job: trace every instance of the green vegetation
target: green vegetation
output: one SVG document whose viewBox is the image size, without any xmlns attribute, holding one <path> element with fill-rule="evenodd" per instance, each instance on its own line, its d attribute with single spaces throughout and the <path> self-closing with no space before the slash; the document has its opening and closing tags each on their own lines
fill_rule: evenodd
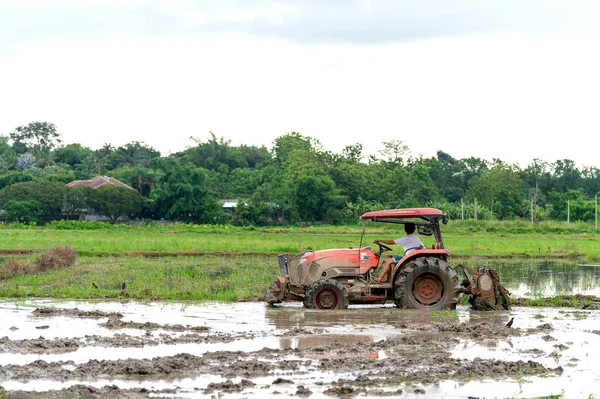
<svg viewBox="0 0 600 399">
<path fill-rule="evenodd" d="M 591 296 L 575 295 L 563 295 L 551 297 L 542 297 L 537 295 L 532 298 L 525 298 L 520 304 L 524 306 L 539 307 L 565 307 L 580 308 L 589 306 L 594 304 L 598 306 L 596 309 L 600 309 L 600 298 Z"/>
<path fill-rule="evenodd" d="M 262 296 L 271 282 L 279 273 L 276 255 L 285 252 L 295 253 L 306 249 L 345 248 L 358 248 L 363 226 L 319 226 L 276 228 L 235 227 L 226 225 L 175 224 L 171 225 L 146 224 L 138 226 L 105 224 L 97 222 L 56 221 L 45 227 L 18 224 L 4 225 L 0 230 L 0 238 L 3 244 L 0 250 L 0 296 L 17 297 L 37 296 L 71 298 L 116 298 L 122 296 L 121 285 L 126 282 L 128 297 L 145 299 L 235 300 L 241 298 L 256 298 Z M 445 241 L 451 252 L 450 264 L 455 265 L 462 263 L 474 268 L 491 267 L 498 271 L 504 284 L 509 287 L 525 283 L 531 290 L 531 297 L 525 305 L 543 306 L 542 293 L 546 288 L 548 271 L 559 272 L 562 278 L 551 281 L 557 293 L 570 293 L 572 288 L 597 281 L 600 268 L 580 269 L 576 264 L 582 260 L 597 259 L 599 255 L 589 235 L 567 236 L 562 235 L 546 236 L 531 230 L 524 234 L 499 234 L 474 231 L 472 235 L 464 235 L 465 226 L 458 223 L 449 223 Z M 77 261 L 74 265 L 49 271 L 17 265 L 34 265 L 44 252 L 58 246 L 69 246 L 77 252 Z M 399 226 L 369 223 L 362 245 L 368 245 L 375 239 L 396 237 Z M 497 222 L 500 230 L 508 230 L 513 222 Z M 537 246 L 552 248 L 550 252 L 537 250 Z M 587 304 L 582 300 L 571 305 L 576 306 Z M 431 237 L 424 237 L 424 242 L 430 244 Z M 468 226 L 476 227 L 472 220 Z"/>
<path fill-rule="evenodd" d="M 230 142 L 211 133 L 209 140 L 193 139 L 193 146 L 163 158 L 158 151 L 140 142 L 132 142 L 117 148 L 108 143 L 99 149 L 87 148 L 78 143 L 63 144 L 56 125 L 46 122 L 33 122 L 16 128 L 6 136 L 0 136 L 0 209 L 7 211 L 0 216 L 7 222 L 46 223 L 53 220 L 78 219 L 81 213 L 96 211 L 114 221 L 119 218 L 165 220 L 245 226 L 287 225 L 297 223 L 347 223 L 369 210 L 409 207 L 436 207 L 446 212 L 451 220 L 478 219 L 489 223 L 484 229 L 501 233 L 493 223 L 498 220 L 524 220 L 523 224 L 514 226 L 515 231 L 524 230 L 526 222 L 563 221 L 581 221 L 585 231 L 590 232 L 595 220 L 595 199 L 600 190 L 600 170 L 595 167 L 578 168 L 572 160 L 564 159 L 551 162 L 535 159 L 525 168 L 507 164 L 499 159 L 489 161 L 474 157 L 457 159 L 441 150 L 432 158 L 415 157 L 400 140 L 384 141 L 378 155 L 363 154 L 362 144 L 348 145 L 338 154 L 325 150 L 318 140 L 295 132 L 285 134 L 275 139 L 270 150 L 263 146 L 232 146 Z M 118 179 L 135 190 L 124 187 L 92 189 L 88 187 L 67 187 L 65 183 L 97 177 L 108 176 Z M 239 199 L 235 211 L 223 209 L 218 199 Z M 540 229 L 554 229 L 543 225 Z"/>
<path fill-rule="evenodd" d="M 59 221 L 51 223 L 47 228 L 36 227 L 20 224 L 0 225 L 0 234 L 3 250 L 28 249 L 46 249 L 61 245 L 69 245 L 82 255 L 117 255 L 123 252 L 148 251 L 158 251 L 173 253 L 180 251 L 205 252 L 265 253 L 272 254 L 313 249 L 359 247 L 363 226 L 324 226 L 272 228 L 237 227 L 225 225 L 197 225 L 193 224 L 128 226 L 124 225 L 110 225 L 98 222 L 81 222 Z M 477 262 L 477 258 L 528 258 L 549 261 L 556 259 L 569 259 L 594 260 L 600 256 L 596 241 L 600 237 L 587 234 L 572 235 L 567 238 L 563 234 L 549 235 L 530 230 L 522 234 L 492 233 L 475 229 L 469 234 L 463 233 L 467 228 L 457 221 L 444 227 L 444 239 L 446 247 L 457 261 L 468 263 Z M 398 226 L 379 223 L 369 223 L 361 245 L 369 245 L 376 239 L 396 238 L 399 233 Z M 434 243 L 432 238 L 424 236 L 423 240 L 426 245 Z M 498 225 L 508 224 L 512 222 L 497 222 Z M 509 229 L 498 226 L 504 231 Z"/>
<path fill-rule="evenodd" d="M 239 300 L 243 298 L 252 299 L 262 296 L 278 271 L 276 256 L 251 255 L 237 256 L 214 256 L 208 255 L 199 257 L 183 256 L 160 258 L 150 258 L 141 256 L 123 257 L 92 257 L 80 256 L 74 266 L 37 274 L 19 275 L 0 281 L 0 297 L 51 297 L 76 299 L 91 298 L 175 299 L 182 300 L 219 300 L 228 301 Z M 121 290 L 123 282 L 126 286 L 125 293 Z"/>
</svg>

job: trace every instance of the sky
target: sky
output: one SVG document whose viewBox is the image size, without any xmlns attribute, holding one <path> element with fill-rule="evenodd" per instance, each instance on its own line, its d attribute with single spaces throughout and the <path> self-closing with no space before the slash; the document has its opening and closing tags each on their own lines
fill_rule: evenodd
<svg viewBox="0 0 600 399">
<path fill-rule="evenodd" d="M 96 149 L 107 143 L 117 146 L 140 140 L 167 155 L 194 145 L 191 136 L 206 142 L 212 132 L 236 145 L 263 145 L 270 149 L 275 138 L 292 131 L 318 139 L 325 149 L 338 153 L 347 145 L 362 143 L 365 155 L 376 155 L 385 141 L 401 140 L 415 156 L 433 157 L 439 149 L 456 158 L 478 157 L 489 160 L 496 158 L 525 167 L 537 158 L 549 162 L 568 158 L 580 166 L 600 166 L 600 2 L 589 0 L 420 0 L 278 0 L 0 0 L 0 135 L 8 135 L 16 127 L 36 120 L 55 123 L 65 143 L 78 143 Z"/>
</svg>

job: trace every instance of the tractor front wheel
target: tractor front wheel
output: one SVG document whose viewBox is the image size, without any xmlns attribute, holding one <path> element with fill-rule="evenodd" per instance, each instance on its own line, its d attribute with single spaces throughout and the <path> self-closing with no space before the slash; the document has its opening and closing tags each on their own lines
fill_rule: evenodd
<svg viewBox="0 0 600 399">
<path fill-rule="evenodd" d="M 322 279 L 315 282 L 306 290 L 304 298 L 304 307 L 315 309 L 325 309 L 329 310 L 340 309 L 346 309 L 348 306 L 348 296 L 346 290 L 338 281 L 331 279 Z"/>
<path fill-rule="evenodd" d="M 398 307 L 403 308 L 417 309 L 440 310 L 447 309 L 454 310 L 459 299 L 459 293 L 460 287 L 456 271 L 448 266 L 446 262 L 440 259 L 432 257 L 425 257 L 412 260 L 401 270 L 395 284 L 395 302 Z"/>
</svg>

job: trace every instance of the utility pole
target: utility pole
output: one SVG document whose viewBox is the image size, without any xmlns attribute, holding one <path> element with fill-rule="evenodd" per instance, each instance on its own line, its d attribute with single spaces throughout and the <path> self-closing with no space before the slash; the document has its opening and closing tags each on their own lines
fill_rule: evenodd
<svg viewBox="0 0 600 399">
<path fill-rule="evenodd" d="M 567 219 L 567 223 L 570 224 L 570 200 L 568 200 Z"/>
<path fill-rule="evenodd" d="M 533 226 L 534 223 L 534 211 L 533 198 L 531 201 L 531 222 Z"/>
<path fill-rule="evenodd" d="M 596 196 L 594 197 L 595 201 L 594 201 L 596 205 L 594 209 L 595 209 L 596 226 L 596 230 L 598 230 L 598 194 L 600 194 L 600 193 L 596 193 Z"/>
</svg>

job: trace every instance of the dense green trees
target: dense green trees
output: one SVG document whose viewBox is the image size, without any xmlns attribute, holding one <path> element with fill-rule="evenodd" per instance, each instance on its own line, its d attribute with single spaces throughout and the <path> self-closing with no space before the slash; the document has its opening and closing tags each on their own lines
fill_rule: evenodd
<svg viewBox="0 0 600 399">
<path fill-rule="evenodd" d="M 126 187 L 109 185 L 104 185 L 95 190 L 90 196 L 87 202 L 91 208 L 103 215 L 108 217 L 113 222 L 122 217 L 134 218 L 139 215 L 142 211 L 144 203 L 143 197 L 136 191 Z"/>
<path fill-rule="evenodd" d="M 593 221 L 595 216 L 594 197 L 600 190 L 600 170 L 595 167 L 578 167 L 573 160 L 562 159 L 551 162 L 535 159 L 524 169 L 497 159 L 489 161 L 476 157 L 458 159 L 443 151 L 430 158 L 414 157 L 406 145 L 397 139 L 383 143 L 378 155 L 364 154 L 360 143 L 346 145 L 339 154 L 325 150 L 318 140 L 297 132 L 287 133 L 275 139 L 270 150 L 263 146 L 232 145 L 230 141 L 210 133 L 208 140 L 193 139 L 193 146 L 167 157 L 142 142 L 136 141 L 117 147 L 108 143 L 96 150 L 77 143 L 62 144 L 56 126 L 47 122 L 34 122 L 17 128 L 7 136 L 0 136 L 0 212 L 2 220 L 28 222 L 78 217 L 81 212 L 97 211 L 114 220 L 120 217 L 163 219 L 205 223 L 234 223 L 248 225 L 284 224 L 298 222 L 334 222 L 357 217 L 367 210 L 400 207 L 435 206 L 445 210 L 453 217 L 473 217 L 475 200 L 479 217 L 505 219 L 522 218 Z M 93 189 L 86 187 L 68 188 L 65 184 L 77 179 L 89 179 L 99 175 L 107 175 L 120 180 L 134 189 L 109 186 Z M 236 209 L 222 209 L 219 199 L 239 200 Z"/>
<path fill-rule="evenodd" d="M 206 183 L 206 176 L 202 169 L 197 167 L 190 163 L 183 164 L 175 158 L 167 157 L 163 158 L 156 158 L 151 161 L 149 166 L 156 174 L 161 176 L 155 189 L 151 192 L 150 197 L 153 201 L 153 217 L 177 220 L 203 222 L 213 222 L 218 215 L 219 209 L 219 202 L 215 194 Z"/>
<path fill-rule="evenodd" d="M 36 201 L 39 205 L 39 213 L 35 216 L 42 220 L 59 219 L 63 217 L 63 201 L 68 188 L 64 183 L 53 182 L 45 180 L 33 181 L 14 184 L 6 187 L 0 191 L 0 206 L 4 207 L 7 202 L 12 201 Z"/>
</svg>

